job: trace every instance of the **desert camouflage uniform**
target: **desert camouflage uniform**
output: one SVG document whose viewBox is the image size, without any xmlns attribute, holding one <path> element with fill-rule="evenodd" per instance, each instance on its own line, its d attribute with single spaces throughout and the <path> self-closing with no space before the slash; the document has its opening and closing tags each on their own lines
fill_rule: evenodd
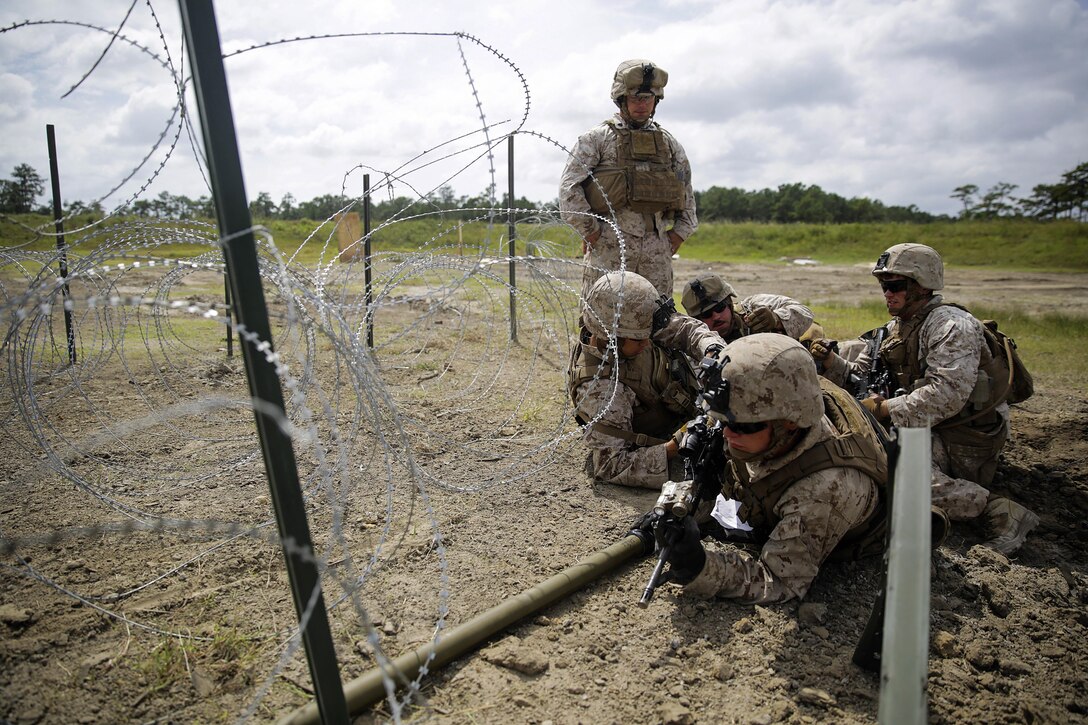
<svg viewBox="0 0 1088 725">
<path fill-rule="evenodd" d="M 622 232 L 624 245 L 626 269 L 637 273 L 649 280 L 659 292 L 671 297 L 673 293 L 672 251 L 667 233 L 670 227 L 684 240 L 696 231 L 698 224 L 689 160 L 682 146 L 673 136 L 651 119 L 642 130 L 661 129 L 670 147 L 674 172 L 685 187 L 685 209 L 674 213 L 641 214 L 628 209 L 617 209 L 615 222 Z M 617 136 L 607 123 L 601 123 L 580 136 L 561 177 L 559 195 L 559 207 L 565 220 L 584 237 L 601 228 L 601 236 L 586 253 L 582 293 L 583 300 L 595 281 L 605 272 L 620 269 L 620 243 L 612 226 L 593 216 L 582 184 L 598 166 L 614 166 L 617 162 Z M 624 129 L 626 123 L 618 112 L 611 122 Z"/>
<path fill-rule="evenodd" d="M 658 488 L 671 477 L 664 444 L 640 446 L 602 432 L 590 425 L 583 440 L 590 450 L 586 471 L 598 481 L 633 487 Z M 638 405 L 660 404 L 660 401 L 639 401 L 631 388 L 621 383 L 615 383 L 609 375 L 581 383 L 573 392 L 576 416 L 587 422 L 597 419 L 606 426 L 636 433 L 645 433 L 657 438 L 668 437 L 685 422 L 696 415 L 694 408 L 675 414 L 675 427 L 670 430 L 640 431 L 633 429 L 634 411 Z M 678 350 L 696 359 L 701 359 L 709 346 L 721 344 L 721 338 L 700 322 L 684 315 L 674 314 L 668 325 L 654 336 L 654 344 L 632 359 L 621 359 L 619 365 L 645 367 L 654 365 L 654 358 L 668 355 L 661 347 Z M 574 365 L 585 359 L 603 358 L 602 354 L 594 347 L 580 342 Z M 681 469 L 672 472 L 678 475 L 683 473 Z"/>
<path fill-rule="evenodd" d="M 806 305 L 786 296 L 774 294 L 760 293 L 745 298 L 735 305 L 735 312 L 745 316 L 749 315 L 756 307 L 763 307 L 770 308 L 780 320 L 783 326 L 783 333 L 794 339 L 800 339 L 811 326 L 814 320 L 814 313 Z M 734 330 L 727 339 L 731 340 L 742 335 L 737 333 L 743 325 L 734 325 Z"/>
<path fill-rule="evenodd" d="M 799 479 L 789 487 L 779 500 L 773 511 L 780 518 L 758 556 L 740 549 L 706 550 L 706 563 L 701 573 L 684 587 L 685 594 L 706 597 L 736 598 L 751 603 L 769 603 L 804 597 L 824 561 L 848 533 L 862 527 L 878 506 L 878 487 L 869 476 L 855 468 L 837 467 L 825 469 Z M 753 483 L 785 466 L 817 444 L 834 436 L 834 427 L 824 416 L 817 425 L 812 426 L 794 449 L 780 457 L 746 464 Z"/>
<path fill-rule="evenodd" d="M 887 404 L 891 422 L 899 427 L 922 427 L 937 424 L 960 413 L 965 407 L 975 386 L 985 343 L 981 324 L 969 313 L 956 307 L 942 304 L 941 294 L 935 296 L 915 317 L 925 317 L 921 324 L 918 351 L 925 375 L 919 380 L 911 381 L 906 394 L 888 399 Z M 974 479 L 993 477 L 979 474 L 980 470 L 992 465 L 1007 434 L 1009 413 L 1007 404 L 1003 403 L 995 410 L 997 421 L 991 432 L 996 443 L 988 450 L 946 444 L 939 428 L 932 433 L 932 503 L 943 509 L 951 520 L 967 520 L 980 516 L 986 505 L 989 491 Z M 865 377 L 872 362 L 867 351 L 863 351 L 852 364 L 833 354 L 825 361 L 825 376 L 840 385 L 845 385 L 850 369 Z M 901 322 L 898 318 L 888 323 L 889 341 L 898 336 Z"/>
</svg>

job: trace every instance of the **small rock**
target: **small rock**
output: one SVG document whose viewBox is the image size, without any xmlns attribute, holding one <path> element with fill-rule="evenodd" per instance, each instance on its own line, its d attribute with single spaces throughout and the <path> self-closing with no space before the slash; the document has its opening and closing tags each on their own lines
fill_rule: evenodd
<svg viewBox="0 0 1088 725">
<path fill-rule="evenodd" d="M 826 627 L 820 626 L 811 627 L 811 631 L 822 640 L 827 640 L 830 636 L 830 632 Z"/>
<path fill-rule="evenodd" d="M 800 623 L 809 626 L 823 624 L 825 620 L 827 609 L 827 605 L 823 603 L 804 603 L 799 606 L 798 613 L 798 619 Z"/>
<path fill-rule="evenodd" d="M 1014 658 L 998 658 L 998 667 L 1002 673 L 1009 675 L 1022 675 L 1032 673 L 1032 668 L 1026 663 L 1021 660 Z"/>
<path fill-rule="evenodd" d="M 826 707 L 837 705 L 835 698 L 830 693 L 818 688 L 805 687 L 800 690 L 797 697 L 804 703 Z"/>
<path fill-rule="evenodd" d="M 717 680 L 724 682 L 729 681 L 735 677 L 735 670 L 732 663 L 723 660 L 715 670 L 714 675 Z"/>
<path fill-rule="evenodd" d="M 750 633 L 754 627 L 749 617 L 743 617 L 735 622 L 732 626 L 733 632 L 740 634 Z"/>
<path fill-rule="evenodd" d="M 12 604 L 0 605 L 0 621 L 11 627 L 24 627 L 32 623 L 37 620 L 32 611 L 32 610 L 16 606 Z"/>
<path fill-rule="evenodd" d="M 943 631 L 938 631 L 934 636 L 932 641 L 933 649 L 943 658 L 951 658 L 957 656 L 959 648 L 955 636 L 949 632 Z"/>
<path fill-rule="evenodd" d="M 997 667 L 997 659 L 994 654 L 991 646 L 985 643 L 973 642 L 966 647 L 964 654 L 967 660 L 976 667 L 983 670 L 991 670 Z"/>
<path fill-rule="evenodd" d="M 667 702 L 661 706 L 658 712 L 660 722 L 666 725 L 690 725 L 695 722 L 695 718 L 690 710 L 679 703 L 673 702 Z"/>
<path fill-rule="evenodd" d="M 548 659 L 538 651 L 522 645 L 521 640 L 512 636 L 509 641 L 503 642 L 483 652 L 482 656 L 484 660 L 492 664 L 533 676 L 542 674 L 549 669 L 550 663 Z"/>
</svg>

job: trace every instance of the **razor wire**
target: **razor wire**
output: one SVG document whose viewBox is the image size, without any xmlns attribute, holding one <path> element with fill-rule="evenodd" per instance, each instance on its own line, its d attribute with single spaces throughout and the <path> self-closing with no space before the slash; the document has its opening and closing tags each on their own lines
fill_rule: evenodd
<svg viewBox="0 0 1088 725">
<path fill-rule="evenodd" d="M 157 19 L 162 55 L 112 29 L 67 21 L 28 21 L 0 29 L 3 34 L 43 24 L 70 24 L 110 35 L 110 43 L 133 46 L 171 74 L 178 95 L 165 128 L 138 165 L 98 199 L 107 199 L 161 154 L 137 191 L 97 222 L 66 232 L 67 277 L 57 276 L 57 252 L 20 247 L 0 250 L 0 314 L 6 370 L 0 404 L 4 456 L 0 463 L 0 537 L 5 587 L 45 586 L 130 628 L 181 640 L 206 641 L 182 604 L 173 615 L 147 608 L 141 597 L 173 602 L 270 578 L 278 547 L 243 365 L 224 354 L 227 336 L 252 337 L 221 302 L 224 265 L 214 226 L 192 221 L 134 220 L 123 215 L 175 155 L 182 130 L 189 125 L 183 73 L 173 65 Z M 394 215 L 371 234 L 408 221 L 428 223 L 433 232 L 412 251 L 378 251 L 367 261 L 330 253 L 335 229 L 322 239 L 322 221 L 295 251 L 286 255 L 268 231 L 256 226 L 260 271 L 275 341 L 251 340 L 276 368 L 285 391 L 286 411 L 278 423 L 293 441 L 326 598 L 333 610 L 346 611 L 370 658 L 388 673 L 394 653 L 372 613 L 375 597 L 402 571 L 429 583 L 432 637 L 437 640 L 446 628 L 452 598 L 445 532 L 458 499 L 503 491 L 506 506 L 517 505 L 516 485 L 568 461 L 582 435 L 566 395 L 566 368 L 578 323 L 584 261 L 560 256 L 573 233 L 556 213 L 542 212 L 519 228 L 525 255 L 505 256 L 490 221 L 527 210 L 492 206 L 460 211 Z M 516 131 L 570 153 L 546 135 L 523 129 L 529 114 L 529 83 L 509 58 L 466 33 L 354 33 L 351 38 L 406 35 L 455 38 L 484 140 L 446 150 L 461 137 L 428 149 L 389 171 L 358 163 L 343 176 L 365 168 L 383 176 L 376 190 L 409 189 L 424 203 L 439 186 L 415 187 L 414 175 L 434 162 L 462 156 L 466 159 L 445 181 L 483 163 L 495 179 L 490 128 L 461 43 L 475 43 L 507 65 L 525 90 L 525 109 Z M 248 720 L 299 651 L 301 626 L 283 612 L 290 626 L 250 623 L 249 636 L 277 653 L 247 694 L 240 720 Z M 419 677 L 398 696 L 389 679 L 387 705 L 398 723 L 406 707 L 423 701 Z M 454 235 L 473 222 L 487 225 L 483 242 L 454 242 Z M 520 342 L 506 339 L 511 291 L 518 301 Z M 62 311 L 72 313 L 78 362 L 69 363 Z M 338 34 L 267 42 L 233 54 L 344 36 Z M 374 269 L 373 296 L 367 305 L 360 280 L 362 263 Z M 525 272 L 515 289 L 500 274 L 512 261 Z M 321 262 L 307 266 L 299 261 L 306 246 Z M 367 324 L 377 333 L 373 350 L 364 343 Z M 614 229 L 625 254 L 622 234 L 612 219 L 593 215 Z M 109 562 L 110 571 L 91 571 L 93 561 Z M 364 198 L 349 199 L 341 213 L 357 208 Z M 204 168 L 190 128 L 196 166 Z"/>
</svg>

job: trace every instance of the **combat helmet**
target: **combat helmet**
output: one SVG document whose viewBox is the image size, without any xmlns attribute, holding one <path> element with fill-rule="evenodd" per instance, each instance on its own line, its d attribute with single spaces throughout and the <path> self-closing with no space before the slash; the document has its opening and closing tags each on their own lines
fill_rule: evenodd
<svg viewBox="0 0 1088 725">
<path fill-rule="evenodd" d="M 937 291 L 943 288 L 943 261 L 937 251 L 925 245 L 914 243 L 904 243 L 892 246 L 880 255 L 872 271 L 872 275 L 894 274 L 909 278 L 925 289 Z"/>
<path fill-rule="evenodd" d="M 663 90 L 668 80 L 668 73 L 651 61 L 643 59 L 630 59 L 620 63 L 614 75 L 611 91 L 611 99 L 620 107 L 622 97 L 635 93 L 652 93 L 659 101 L 664 98 Z"/>
<path fill-rule="evenodd" d="M 700 316 L 722 301 L 728 298 L 737 297 L 734 288 L 715 273 L 706 272 L 699 275 L 684 286 L 681 302 L 687 314 L 696 317 Z"/>
<path fill-rule="evenodd" d="M 614 329 L 614 336 L 636 340 L 648 339 L 652 334 L 654 312 L 658 309 L 659 294 L 651 283 L 643 277 L 633 272 L 611 272 L 598 279 L 591 288 L 586 298 L 583 318 L 587 327 L 593 335 L 603 339 L 608 337 Z"/>
<path fill-rule="evenodd" d="M 787 336 L 773 333 L 758 333 L 738 339 L 716 354 L 717 368 L 707 376 L 702 396 L 703 406 L 711 417 L 733 423 L 752 423 L 785 420 L 791 421 L 801 428 L 811 427 L 821 419 L 824 411 L 821 390 L 813 358 L 799 342 Z"/>
</svg>

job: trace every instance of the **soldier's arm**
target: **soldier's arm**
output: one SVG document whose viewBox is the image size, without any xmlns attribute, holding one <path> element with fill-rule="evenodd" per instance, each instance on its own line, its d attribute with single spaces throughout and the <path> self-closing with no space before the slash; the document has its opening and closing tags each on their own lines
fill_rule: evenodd
<svg viewBox="0 0 1088 725">
<path fill-rule="evenodd" d="M 698 229 L 698 222 L 692 180 L 690 161 L 683 147 L 673 136 L 666 131 L 665 134 L 670 143 L 673 156 L 673 168 L 677 176 L 684 185 L 685 190 L 684 199 L 684 208 L 676 212 L 671 230 L 677 234 L 683 241 L 688 238 Z"/>
<path fill-rule="evenodd" d="M 659 488 L 668 479 L 667 443 L 636 448 L 632 443 L 602 432 L 591 424 L 583 440 L 590 452 L 590 474 L 598 480 L 625 486 Z M 634 392 L 622 384 L 613 385 L 610 379 L 586 381 L 575 393 L 577 414 L 585 421 L 598 420 L 606 426 L 629 431 L 633 429 Z"/>
<path fill-rule="evenodd" d="M 607 130 L 605 126 L 598 126 L 579 137 L 561 176 L 559 188 L 559 208 L 564 220 L 585 237 L 600 232 L 599 222 L 592 214 L 582 184 L 600 163 L 603 155 L 602 144 L 607 140 L 602 129 Z"/>
<path fill-rule="evenodd" d="M 907 394 L 887 400 L 889 416 L 894 425 L 920 427 L 936 424 L 958 413 L 966 404 L 977 380 L 979 358 L 984 340 L 982 331 L 977 322 L 968 316 L 946 313 L 947 308 L 938 308 L 927 317 L 920 332 L 919 353 L 925 361 L 924 377 Z"/>
<path fill-rule="evenodd" d="M 706 355 L 708 348 L 715 346 L 723 346 L 724 342 L 718 334 L 712 331 L 703 322 L 688 316 L 675 313 L 668 318 L 668 323 L 653 335 L 654 341 L 666 348 L 682 351 L 697 362 Z"/>
<path fill-rule="evenodd" d="M 815 473 L 794 484 L 780 499 L 777 510 L 781 518 L 757 556 L 741 550 L 708 551 L 706 565 L 697 578 L 685 586 L 685 591 L 697 596 L 733 598 L 752 603 L 780 602 L 803 597 L 818 574 L 821 565 L 848 532 L 863 522 L 875 505 L 876 487 L 872 480 L 856 469 L 836 468 Z"/>
<path fill-rule="evenodd" d="M 814 319 L 814 313 L 805 305 L 791 298 L 782 295 L 761 293 L 748 297 L 737 306 L 743 311 L 749 311 L 756 307 L 766 307 L 771 309 L 779 319 L 785 334 L 798 340 L 811 325 Z"/>
</svg>

